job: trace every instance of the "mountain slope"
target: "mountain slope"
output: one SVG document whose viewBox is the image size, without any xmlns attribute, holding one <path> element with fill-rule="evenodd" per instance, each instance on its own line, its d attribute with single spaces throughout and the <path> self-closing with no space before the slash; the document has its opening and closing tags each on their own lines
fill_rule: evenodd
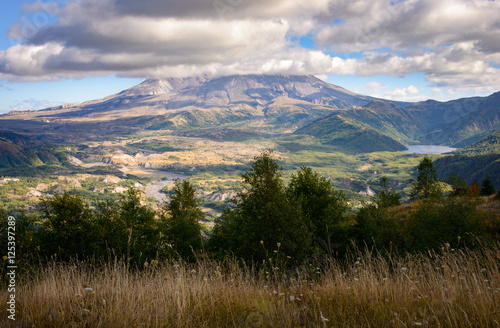
<svg viewBox="0 0 500 328">
<path fill-rule="evenodd" d="M 349 118 L 367 127 L 371 128 L 400 142 L 407 143 L 415 143 L 418 139 L 420 127 L 423 122 L 413 115 L 411 111 L 389 101 L 375 100 L 362 107 L 357 107 L 342 113 L 344 117 Z"/>
<path fill-rule="evenodd" d="M 489 133 L 500 128 L 500 91 L 487 97 L 482 97 L 464 98 L 446 102 L 441 102 L 430 100 L 412 105 L 406 109 L 420 121 L 422 134 L 421 141 L 426 144 L 443 145 L 447 145 L 457 147 L 463 147 L 471 144 L 479 140 Z"/>
<path fill-rule="evenodd" d="M 343 116 L 343 114 L 334 113 L 324 118 L 307 125 L 295 131 L 295 134 L 305 134 L 314 136 L 321 139 L 323 143 L 336 146 L 346 151 L 356 152 L 395 151 L 404 150 L 407 148 L 397 141 L 370 128 L 365 127 L 358 123 Z"/>
<path fill-rule="evenodd" d="M 81 139 L 100 140 L 103 134 L 117 136 L 132 134 L 145 130 L 187 130 L 195 128 L 243 128 L 265 132 L 290 133 L 331 114 L 338 115 L 352 123 L 349 128 L 368 134 L 372 141 L 376 140 L 373 149 L 401 149 L 401 144 L 427 144 L 463 147 L 474 143 L 500 127 L 500 92 L 487 97 L 464 98 L 446 102 L 430 100 L 414 104 L 385 101 L 354 93 L 311 76 L 255 75 L 234 75 L 210 79 L 206 77 L 172 78 L 150 80 L 111 96 L 77 105 L 70 104 L 39 111 L 13 112 L 0 116 L 0 129 L 10 129 L 29 134 L 36 134 L 52 142 L 77 142 Z M 391 146 L 381 147 L 386 140 Z"/>
<path fill-rule="evenodd" d="M 474 183 L 481 183 L 486 176 L 489 176 L 497 189 L 500 188 L 500 154 L 487 154 L 485 155 L 470 156 L 462 155 L 452 155 L 437 159 L 434 163 L 438 176 L 438 178 L 444 181 L 451 175 L 457 174 L 470 185 Z"/>
<path fill-rule="evenodd" d="M 361 107 L 355 107 L 351 110 L 338 112 L 336 114 L 355 123 L 374 130 L 393 139 L 406 144 L 417 144 L 448 145 L 458 147 L 462 147 L 472 144 L 500 127 L 500 93 L 496 93 L 486 97 L 480 97 L 459 99 L 447 102 L 439 102 L 430 100 L 404 107 L 389 101 L 375 100 Z"/>
<path fill-rule="evenodd" d="M 41 142 L 35 139 L 9 131 L 0 131 L 0 168 L 25 167 L 45 163 L 57 163 L 59 161 L 55 154 L 44 147 L 46 146 Z"/>
<path fill-rule="evenodd" d="M 500 188 L 500 129 L 481 140 L 465 148 L 454 151 L 452 154 L 438 159 L 434 162 L 439 177 L 444 180 L 450 175 L 455 174 L 459 174 L 461 178 L 470 184 L 476 182 L 480 183 L 486 176 L 490 177 L 497 188 Z"/>
<path fill-rule="evenodd" d="M 500 130 L 497 130 L 479 141 L 469 146 L 462 149 L 457 150 L 453 152 L 454 154 L 471 156 L 491 154 L 500 154 Z"/>
<path fill-rule="evenodd" d="M 110 122 L 120 119 L 121 128 L 127 119 L 138 128 L 157 129 L 181 129 L 193 127 L 206 127 L 244 120 L 263 120 L 268 125 L 284 125 L 290 127 L 298 127 L 324 116 L 336 109 L 347 109 L 369 103 L 373 98 L 357 94 L 325 82 L 313 76 L 247 75 L 222 77 L 209 80 L 204 77 L 183 79 L 175 78 L 145 81 L 139 85 L 103 99 L 87 102 L 80 105 L 66 105 L 35 112 L 11 113 L 11 119 L 25 119 L 59 124 L 76 122 Z"/>
</svg>

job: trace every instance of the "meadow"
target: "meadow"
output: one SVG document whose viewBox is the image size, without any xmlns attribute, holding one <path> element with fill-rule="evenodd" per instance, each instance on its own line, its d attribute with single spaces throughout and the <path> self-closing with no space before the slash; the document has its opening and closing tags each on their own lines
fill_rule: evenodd
<svg viewBox="0 0 500 328">
<path fill-rule="evenodd" d="M 217 261 L 199 258 L 195 263 L 152 261 L 140 270 L 128 267 L 124 261 L 51 263 L 40 267 L 18 281 L 16 327 L 287 327 L 500 327 L 500 289 L 499 280 L 500 248 L 497 244 L 473 251 L 466 249 L 455 250 L 447 245 L 442 251 L 410 255 L 380 254 L 372 250 L 353 250 L 342 259 L 317 261 L 294 268 L 278 264 L 279 253 L 258 266 L 246 266 L 234 260 Z M 4 292 L 0 297 L 0 311 L 5 314 L 7 297 Z M 0 320 L 0 326 L 12 326 L 5 315 Z"/>
</svg>

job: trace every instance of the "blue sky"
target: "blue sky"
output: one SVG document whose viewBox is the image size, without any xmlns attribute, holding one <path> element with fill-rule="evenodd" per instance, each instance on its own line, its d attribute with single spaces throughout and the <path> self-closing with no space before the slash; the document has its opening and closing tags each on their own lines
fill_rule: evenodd
<svg viewBox="0 0 500 328">
<path fill-rule="evenodd" d="M 394 2 L 383 0 L 318 0 L 307 2 L 296 0 L 276 0 L 272 2 L 261 0 L 186 0 L 182 1 L 132 0 L 32 0 L 28 1 L 3 1 L 0 5 L 0 113 L 16 110 L 39 109 L 66 103 L 77 103 L 107 96 L 137 84 L 147 78 L 178 77 L 206 74 L 213 77 L 232 74 L 312 74 L 355 92 L 394 100 L 417 101 L 428 99 L 446 100 L 478 95 L 484 96 L 500 90 L 500 28 L 497 22 L 500 12 L 499 2 L 484 0 L 405 0 Z"/>
</svg>

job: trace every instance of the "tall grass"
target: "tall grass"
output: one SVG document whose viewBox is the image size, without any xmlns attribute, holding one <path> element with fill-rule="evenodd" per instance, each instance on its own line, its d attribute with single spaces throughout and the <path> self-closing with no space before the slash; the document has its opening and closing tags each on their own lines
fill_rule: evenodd
<svg viewBox="0 0 500 328">
<path fill-rule="evenodd" d="M 446 253 L 430 253 L 425 255 L 381 256 L 368 251 L 351 253 L 341 261 L 332 261 L 320 267 L 309 265 L 290 270 L 267 263 L 259 268 L 238 265 L 235 261 L 217 262 L 203 259 L 194 264 L 179 263 L 171 264 L 152 263 L 144 270 L 127 270 L 126 264 L 120 261 L 102 264 L 76 262 L 68 265 L 54 264 L 41 268 L 33 275 L 18 283 L 17 298 L 17 327 L 284 327 L 500 327 L 500 291 L 499 278 L 500 250 L 498 246 L 478 251 L 444 249 Z M 3 292 L 0 298 L 0 313 L 6 313 L 7 295 Z M 4 314 L 0 320 L 0 326 L 8 326 L 9 321 Z"/>
</svg>

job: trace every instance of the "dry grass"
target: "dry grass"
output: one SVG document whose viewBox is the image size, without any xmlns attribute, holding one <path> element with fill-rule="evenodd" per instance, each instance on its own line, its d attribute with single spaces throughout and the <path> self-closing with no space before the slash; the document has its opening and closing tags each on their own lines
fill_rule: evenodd
<svg viewBox="0 0 500 328">
<path fill-rule="evenodd" d="M 221 263 L 205 260 L 192 265 L 182 263 L 153 266 L 141 271 L 126 270 L 125 265 L 119 261 L 101 266 L 83 263 L 46 266 L 25 281 L 18 282 L 17 299 L 17 327 L 287 327 L 411 327 L 418 326 L 441 327 L 500 327 L 499 247 L 480 251 L 451 251 L 447 254 L 414 255 L 403 258 L 376 256 L 368 252 L 350 255 L 347 266 L 336 261 L 322 268 L 311 266 L 286 272 L 269 264 L 263 269 L 242 268 L 233 262 Z M 2 293 L 0 311 L 5 313 L 6 293 Z M 5 314 L 0 321 L 0 327 L 9 323 Z"/>
</svg>

